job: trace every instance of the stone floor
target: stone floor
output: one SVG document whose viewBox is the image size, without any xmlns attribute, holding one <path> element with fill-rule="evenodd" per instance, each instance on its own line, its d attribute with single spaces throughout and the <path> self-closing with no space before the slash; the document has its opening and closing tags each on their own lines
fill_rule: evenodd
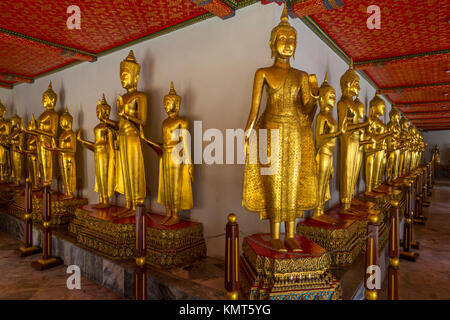
<svg viewBox="0 0 450 320">
<path fill-rule="evenodd" d="M 414 262 L 404 260 L 400 260 L 399 273 L 399 299 L 404 300 L 439 299 L 446 300 L 450 300 L 450 179 L 444 180 L 437 180 L 433 189 L 430 206 L 424 209 L 424 213 L 428 218 L 425 225 L 414 225 L 414 238 L 420 242 L 420 249 L 415 251 L 419 253 L 418 259 Z M 387 294 L 387 282 L 383 283 L 383 289 L 380 295 L 380 299 L 385 298 Z"/>
<path fill-rule="evenodd" d="M 37 271 L 30 266 L 31 262 L 40 258 L 40 254 L 24 258 L 20 258 L 12 251 L 22 245 L 19 241 L 10 235 L 0 230 L 0 300 L 6 300 L 10 299 L 19 300 L 48 300 L 52 299 L 69 300 L 87 300 L 91 299 L 100 300 L 122 299 L 110 290 L 82 276 L 80 290 L 68 290 L 66 282 L 70 275 L 66 273 L 66 266 L 60 266 L 44 271 Z"/>
<path fill-rule="evenodd" d="M 450 180 L 438 180 L 434 188 L 430 207 L 425 209 L 425 215 L 429 217 L 425 226 L 415 225 L 415 239 L 420 241 L 421 247 L 419 251 L 420 255 L 416 262 L 401 260 L 399 272 L 399 291 L 400 299 L 450 299 Z M 48 270 L 39 272 L 30 267 L 30 263 L 37 259 L 39 255 L 26 258 L 18 258 L 12 250 L 20 246 L 20 242 L 12 236 L 0 230 L 0 299 L 75 299 L 79 300 L 88 299 L 121 299 L 117 294 L 85 277 L 81 276 L 81 290 L 68 290 L 66 284 L 68 276 L 65 265 Z M 220 275 L 223 270 L 219 268 L 210 279 L 208 285 L 215 288 L 222 288 L 223 279 Z M 175 276 L 183 278 L 190 278 L 194 270 L 183 269 L 177 271 Z M 379 296 L 383 300 L 386 296 L 387 283 L 385 282 Z"/>
</svg>

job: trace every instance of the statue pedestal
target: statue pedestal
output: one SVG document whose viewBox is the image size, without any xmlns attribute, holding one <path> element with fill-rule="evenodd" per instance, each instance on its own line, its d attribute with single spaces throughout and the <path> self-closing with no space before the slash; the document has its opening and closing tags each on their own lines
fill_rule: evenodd
<svg viewBox="0 0 450 320">
<path fill-rule="evenodd" d="M 286 253 L 277 252 L 270 248 L 270 234 L 256 234 L 244 239 L 243 244 L 243 253 L 240 266 L 241 272 L 241 289 L 245 298 L 252 300 L 332 300 L 341 299 L 342 292 L 340 283 L 334 277 L 329 270 L 331 263 L 330 257 L 327 251 L 304 236 L 296 235 L 297 240 L 303 249 L 303 253 L 294 253 L 290 251 Z"/>
<path fill-rule="evenodd" d="M 365 241 L 359 241 L 363 236 L 362 230 L 363 225 L 361 216 L 345 215 L 340 213 L 340 207 L 334 207 L 323 213 L 331 218 L 338 220 L 336 224 L 329 224 L 311 219 L 298 223 L 296 232 L 307 237 L 324 248 L 330 251 L 331 267 L 341 267 L 350 265 L 361 251 L 361 248 L 365 245 Z"/>
<path fill-rule="evenodd" d="M 8 205 L 8 204 L 16 195 L 18 193 L 24 190 L 25 186 L 19 186 L 8 183 L 2 183 L 4 184 L 0 184 L 0 206 Z"/>
<path fill-rule="evenodd" d="M 73 219 L 75 211 L 78 206 L 86 204 L 89 200 L 85 198 L 64 199 L 64 195 L 54 191 L 51 191 L 51 225 L 56 227 L 66 225 Z M 32 193 L 32 210 L 33 222 L 40 224 L 42 224 L 42 212 L 43 191 L 39 190 Z M 24 208 L 25 199 L 23 195 L 23 198 L 18 204 Z"/>
<path fill-rule="evenodd" d="M 93 205 L 86 205 L 76 208 L 75 217 L 69 225 L 69 231 L 76 236 L 79 244 L 88 249 L 112 259 L 134 259 L 135 239 L 135 216 L 120 218 L 113 215 L 124 208 L 114 206 L 104 209 L 98 209 Z M 182 220 L 173 226 L 163 226 L 158 223 L 164 216 L 147 212 L 146 217 L 146 236 L 147 250 L 146 263 L 155 266 L 167 268 L 178 266 L 186 266 L 206 256 L 206 246 L 203 234 L 203 227 L 201 223 Z"/>
</svg>

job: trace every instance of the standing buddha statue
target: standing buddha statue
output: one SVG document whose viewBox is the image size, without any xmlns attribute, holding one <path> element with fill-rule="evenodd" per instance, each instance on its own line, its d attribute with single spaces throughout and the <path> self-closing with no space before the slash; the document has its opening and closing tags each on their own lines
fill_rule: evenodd
<svg viewBox="0 0 450 320">
<path fill-rule="evenodd" d="M 406 166 L 407 162 L 407 158 L 409 158 L 408 144 L 409 144 L 408 130 L 409 124 L 407 119 L 403 115 L 400 121 L 400 126 L 401 130 L 400 133 L 400 142 L 402 146 L 400 154 L 399 169 L 399 176 L 403 176 L 407 173 Z"/>
<path fill-rule="evenodd" d="M 41 169 L 41 182 L 44 187 L 50 187 L 52 183 L 54 171 L 53 162 L 53 155 L 54 153 L 51 149 L 54 143 L 57 134 L 58 124 L 58 115 L 54 109 L 57 99 L 57 94 L 53 91 L 51 81 L 47 91 L 43 92 L 42 103 L 46 110 L 38 117 L 37 128 L 33 130 L 27 129 L 22 119 L 22 128 L 25 132 L 25 133 L 37 136 L 38 163 Z"/>
<path fill-rule="evenodd" d="M 77 189 L 76 186 L 76 146 L 77 142 L 75 133 L 72 129 L 73 118 L 68 111 L 67 105 L 64 112 L 60 117 L 60 127 L 63 131 L 59 137 L 59 148 L 53 140 L 52 148 L 48 148 L 49 150 L 59 152 L 59 165 L 61 173 L 64 193 L 63 199 L 73 199 Z"/>
<path fill-rule="evenodd" d="M 360 88 L 359 85 L 359 77 L 353 69 L 353 60 L 351 60 L 349 69 L 341 76 L 340 83 L 342 96 L 337 105 L 338 111 L 338 117 L 339 127 L 341 128 L 346 120 L 347 128 L 345 133 L 340 136 L 340 198 L 344 211 L 349 211 L 356 186 L 356 178 L 355 178 L 359 152 L 361 129 L 369 126 L 369 121 L 365 122 L 359 123 L 358 109 L 353 97 L 358 96 Z"/>
<path fill-rule="evenodd" d="M 319 199 L 317 208 L 314 211 L 312 219 L 330 224 L 336 224 L 337 220 L 330 217 L 324 214 L 324 206 L 325 202 L 331 199 L 329 181 L 332 177 L 334 173 L 333 162 L 333 158 L 336 142 L 336 137 L 344 133 L 346 128 L 346 122 L 338 131 L 338 126 L 336 121 L 330 113 L 336 102 L 336 94 L 334 89 L 327 81 L 327 75 L 319 90 L 319 98 L 320 112 L 316 118 L 315 134 L 316 148 L 316 157 L 318 177 L 318 193 Z"/>
<path fill-rule="evenodd" d="M 25 133 L 21 130 L 20 126 L 21 122 L 21 118 L 16 114 L 10 119 L 11 128 L 11 132 L 8 138 L 8 142 L 11 147 L 10 152 L 12 171 L 11 177 L 14 185 L 19 186 L 23 178 L 24 166 L 24 159 L 23 152 L 25 144 Z"/>
<path fill-rule="evenodd" d="M 7 138 L 10 134 L 11 128 L 10 122 L 5 119 L 6 111 L 6 107 L 0 102 L 0 184 L 6 183 L 7 178 L 9 177 L 10 171 L 10 158 L 9 147 L 7 144 Z"/>
<path fill-rule="evenodd" d="M 172 82 L 169 94 L 164 97 L 164 108 L 169 116 L 163 121 L 162 128 L 162 133 L 163 141 L 162 145 L 151 141 L 144 136 L 143 127 L 140 127 L 141 133 L 141 138 L 154 149 L 162 153 L 160 160 L 159 170 L 158 203 L 166 207 L 166 217 L 161 220 L 161 225 L 172 225 L 179 222 L 179 212 L 182 210 L 188 210 L 193 208 L 193 201 L 191 180 L 194 181 L 193 167 L 188 146 L 188 120 L 178 115 L 181 102 L 181 96 L 177 95 Z M 180 156 L 180 146 L 182 147 L 183 152 Z"/>
<path fill-rule="evenodd" d="M 370 101 L 369 114 L 371 122 L 367 132 L 375 139 L 375 143 L 367 145 L 366 150 L 366 160 L 365 164 L 366 178 L 366 193 L 369 193 L 381 183 L 381 174 L 385 152 L 386 145 L 384 140 L 391 132 L 387 132 L 385 124 L 380 120 L 380 116 L 384 115 L 385 109 L 385 103 L 383 99 L 381 99 L 377 93 L 374 98 Z"/>
<path fill-rule="evenodd" d="M 132 49 L 129 54 L 120 64 L 120 78 L 122 86 L 127 92 L 123 95 L 119 95 L 117 102 L 118 121 L 113 121 L 102 117 L 102 121 L 118 131 L 119 161 L 119 173 L 117 177 L 116 191 L 125 195 L 126 205 L 126 211 L 117 213 L 117 215 L 128 216 L 134 215 L 134 211 L 137 205 L 142 205 L 146 197 L 146 187 L 144 161 L 139 130 L 139 125 L 145 125 L 147 121 L 147 98 L 146 94 L 137 90 L 140 68 L 135 58 Z"/>
<path fill-rule="evenodd" d="M 94 128 L 94 143 L 81 138 L 81 130 L 78 131 L 77 136 L 77 140 L 90 150 L 94 152 L 95 172 L 96 170 L 95 182 L 95 186 L 94 190 L 99 194 L 99 204 L 95 205 L 96 208 L 106 208 L 110 207 L 109 200 L 114 194 L 115 190 L 116 158 L 114 145 L 116 132 L 102 121 Z M 98 102 L 96 112 L 98 119 L 109 119 L 111 108 L 107 103 L 104 94 L 103 95 L 102 100 Z"/>
<path fill-rule="evenodd" d="M 41 175 L 39 167 L 37 151 L 37 137 L 34 135 L 28 135 L 24 152 L 27 157 L 27 168 L 28 173 L 27 175 L 30 180 L 33 189 L 35 190 L 39 189 Z M 37 127 L 35 118 L 33 113 L 31 120 L 28 125 L 28 130 L 35 130 Z"/>
<path fill-rule="evenodd" d="M 317 206 L 317 190 L 310 190 L 303 194 L 305 188 L 318 186 L 302 186 L 302 171 L 301 164 L 308 164 L 308 168 L 316 168 L 313 145 L 311 141 L 307 140 L 308 147 L 302 144 L 302 135 L 305 131 L 305 123 L 312 121 L 312 110 L 315 110 L 318 97 L 318 86 L 314 75 L 309 75 L 305 72 L 290 67 L 290 58 L 294 55 L 297 42 L 297 31 L 289 24 L 286 4 L 280 22 L 272 31 L 269 43 L 275 61 L 272 66 L 259 69 L 255 73 L 251 108 L 245 130 L 246 164 L 244 174 L 243 197 L 242 203 L 248 210 L 260 213 L 260 219 L 270 219 L 271 239 L 271 245 L 274 250 L 287 251 L 286 246 L 295 251 L 303 251 L 295 238 L 295 219 L 302 216 L 306 206 Z M 267 129 L 267 150 L 270 150 L 271 157 L 269 165 L 263 164 L 258 161 L 248 161 L 255 158 L 260 129 Z M 267 103 L 266 108 L 261 117 L 257 120 L 264 86 L 267 90 Z M 285 222 L 286 235 L 284 244 L 280 239 L 280 232 L 281 222 Z M 279 143 L 272 143 L 272 132 L 278 132 Z M 269 166 L 277 168 L 269 174 L 265 174 L 261 171 Z M 308 151 L 304 153 L 309 156 L 302 159 L 304 146 Z"/>
<path fill-rule="evenodd" d="M 400 114 L 397 108 L 393 107 L 389 113 L 390 120 L 387 125 L 387 129 L 393 132 L 393 135 L 387 139 L 387 149 L 388 155 L 386 171 L 387 179 L 388 183 L 391 182 L 399 177 L 399 173 L 400 151 L 401 145 L 399 142 L 400 132 L 401 130 L 399 121 L 400 119 Z"/>
</svg>

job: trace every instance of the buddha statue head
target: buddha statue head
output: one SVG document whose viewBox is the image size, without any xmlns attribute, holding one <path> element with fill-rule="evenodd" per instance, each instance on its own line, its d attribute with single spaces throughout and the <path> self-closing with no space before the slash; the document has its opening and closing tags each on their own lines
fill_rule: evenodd
<svg viewBox="0 0 450 320">
<path fill-rule="evenodd" d="M 281 16 L 281 21 L 271 32 L 269 43 L 271 50 L 272 59 L 274 57 L 288 60 L 291 57 L 295 55 L 296 46 L 297 42 L 297 33 L 295 29 L 289 24 L 288 19 L 288 15 L 286 3 Z"/>
<path fill-rule="evenodd" d="M 390 113 L 389 111 L 389 116 L 391 121 L 396 124 L 399 124 L 400 117 L 400 113 L 398 109 L 397 108 L 393 106 L 391 109 Z"/>
<path fill-rule="evenodd" d="M 20 130 L 21 118 L 15 113 L 13 117 L 11 117 L 10 121 L 11 127 L 11 131 Z"/>
<path fill-rule="evenodd" d="M 6 111 L 6 107 L 3 105 L 1 101 L 0 102 L 0 120 L 4 120 L 5 118 Z"/>
<path fill-rule="evenodd" d="M 137 88 L 140 70 L 140 66 L 137 62 L 134 55 L 133 50 L 130 50 L 128 55 L 120 64 L 120 77 L 121 83 L 123 88 L 127 89 L 127 91 L 135 91 Z"/>
<path fill-rule="evenodd" d="M 37 126 L 36 121 L 34 115 L 35 114 L 32 114 L 32 118 L 29 123 L 28 127 L 28 131 L 29 130 L 31 131 L 36 130 Z"/>
<path fill-rule="evenodd" d="M 370 102 L 369 104 L 370 112 L 373 117 L 379 117 L 383 115 L 384 115 L 386 107 L 385 104 L 384 100 L 379 96 L 378 89 L 374 97 Z"/>
<path fill-rule="evenodd" d="M 168 115 L 171 116 L 177 115 L 179 111 L 181 102 L 181 96 L 177 95 L 173 85 L 173 82 L 171 82 L 171 86 L 170 89 L 169 94 L 165 95 L 164 100 L 164 107 Z"/>
<path fill-rule="evenodd" d="M 409 124 L 409 123 L 406 117 L 402 116 L 400 120 L 400 125 L 403 131 L 404 130 L 408 130 Z"/>
<path fill-rule="evenodd" d="M 48 88 L 43 94 L 42 99 L 42 103 L 45 108 L 51 110 L 49 109 L 54 109 L 57 99 L 57 95 L 53 90 L 51 80 L 48 87 Z"/>
<path fill-rule="evenodd" d="M 328 113 L 334 106 L 336 102 L 336 94 L 334 89 L 327 81 L 327 73 L 323 82 L 319 89 L 319 103 L 321 112 Z"/>
<path fill-rule="evenodd" d="M 96 112 L 98 119 L 108 119 L 110 115 L 111 109 L 111 107 L 106 101 L 105 95 L 103 93 L 102 100 L 99 100 L 96 110 Z"/>
<path fill-rule="evenodd" d="M 67 106 L 66 107 L 64 112 L 60 117 L 60 121 L 59 121 L 61 129 L 65 130 L 63 131 L 68 131 L 72 129 L 72 126 L 73 118 L 69 112 Z"/>
<path fill-rule="evenodd" d="M 358 96 L 360 89 L 359 83 L 360 79 L 358 75 L 356 73 L 353 68 L 353 60 L 352 58 L 350 62 L 349 68 L 341 77 L 340 79 L 340 83 L 342 94 L 346 96 Z"/>
</svg>

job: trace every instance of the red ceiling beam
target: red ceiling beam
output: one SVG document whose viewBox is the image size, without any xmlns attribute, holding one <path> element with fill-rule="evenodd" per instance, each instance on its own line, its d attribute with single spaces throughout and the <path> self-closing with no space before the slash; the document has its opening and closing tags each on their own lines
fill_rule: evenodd
<svg viewBox="0 0 450 320">
<path fill-rule="evenodd" d="M 298 17 L 302 17 L 316 14 L 328 11 L 329 10 L 337 9 L 341 8 L 345 6 L 344 2 L 348 4 L 353 1 L 354 2 L 356 0 L 305 0 L 292 4 L 288 9 L 291 15 L 293 14 Z"/>
<path fill-rule="evenodd" d="M 0 82 L 0 88 L 11 89 L 13 88 L 13 85 L 9 83 Z"/>
<path fill-rule="evenodd" d="M 86 61 L 93 62 L 97 60 L 96 55 L 85 51 L 73 48 L 59 44 L 26 35 L 13 31 L 4 28 L 0 28 L 0 33 L 4 34 L 10 37 L 21 39 L 24 39 L 33 43 L 38 43 L 47 47 L 52 51 L 56 51 L 60 55 L 72 58 L 76 60 Z"/>
<path fill-rule="evenodd" d="M 410 122 L 416 125 L 420 125 L 437 124 L 442 124 L 440 123 L 450 124 L 450 118 L 429 119 L 413 119 L 407 118 L 411 121 Z"/>
<path fill-rule="evenodd" d="M 422 113 L 437 112 L 441 112 L 446 110 L 450 110 L 450 100 L 444 100 L 446 101 L 425 102 L 418 103 L 398 104 L 394 105 L 403 113 Z"/>
<path fill-rule="evenodd" d="M 443 131 L 450 130 L 450 126 L 448 127 L 443 127 L 433 128 L 421 129 L 424 131 Z"/>
<path fill-rule="evenodd" d="M 445 82 L 441 83 L 437 83 L 421 85 L 405 86 L 396 87 L 388 88 L 380 88 L 380 94 L 399 93 L 411 92 L 422 91 L 432 89 L 433 91 L 437 90 L 441 90 L 445 91 L 450 89 L 450 82 Z"/>
<path fill-rule="evenodd" d="M 450 110 L 446 112 L 444 110 L 444 112 L 424 113 L 410 113 L 406 114 L 406 117 L 411 120 L 430 119 L 450 118 Z"/>
<path fill-rule="evenodd" d="M 222 19 L 227 19 L 234 16 L 235 14 L 235 10 L 223 1 L 221 0 L 191 0 L 191 2 L 217 16 L 221 18 Z"/>
<path fill-rule="evenodd" d="M 441 61 L 443 66 L 449 62 L 450 56 L 450 49 L 446 49 L 448 50 L 443 50 L 427 52 L 415 54 L 385 58 L 380 59 L 354 62 L 354 69 L 362 69 L 367 70 L 379 68 L 383 68 L 388 66 L 397 65 L 406 66 L 413 64 L 424 63 L 430 60 L 437 61 Z"/>
<path fill-rule="evenodd" d="M 34 82 L 33 78 L 22 76 L 17 75 L 8 73 L 0 72 L 0 80 L 11 81 L 15 81 L 28 83 L 32 83 Z"/>
</svg>

